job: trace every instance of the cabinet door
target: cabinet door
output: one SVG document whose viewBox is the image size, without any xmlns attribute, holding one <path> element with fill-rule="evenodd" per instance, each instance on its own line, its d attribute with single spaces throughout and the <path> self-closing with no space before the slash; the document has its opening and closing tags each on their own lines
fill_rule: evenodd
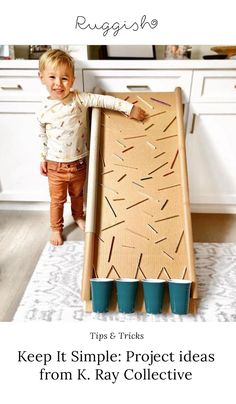
<svg viewBox="0 0 236 404">
<path fill-rule="evenodd" d="M 102 69 L 92 69 L 94 70 L 83 69 L 84 89 L 86 91 L 94 91 L 94 88 L 98 86 L 105 91 L 110 92 L 132 92 L 130 91 L 138 92 L 142 91 L 147 92 L 155 91 L 156 92 L 173 92 L 177 86 L 182 88 L 184 102 L 188 103 L 192 77 L 192 70 L 161 70 L 155 69 L 143 70 L 139 69 L 133 70 L 125 70 L 113 69 L 108 70 Z"/>
<path fill-rule="evenodd" d="M 47 95 L 47 92 L 45 86 L 41 84 L 40 80 L 38 76 L 38 69 L 14 69 L 16 70 L 8 69 L 5 70 L 1 69 L 0 72 L 0 101 L 25 101 L 23 102 L 32 101 L 37 102 L 43 97 Z"/>
<path fill-rule="evenodd" d="M 236 104 L 232 103 L 194 103 L 190 106 L 187 130 L 187 154 L 188 170 L 190 190 L 190 198 L 191 204 L 200 204 L 204 205 L 201 211 L 229 212 L 228 205 L 236 205 L 236 137 Z"/>
<path fill-rule="evenodd" d="M 222 102 L 236 102 L 236 70 L 200 70 L 198 71 L 194 71 L 193 77 L 193 81 L 191 93 L 191 100 L 194 102 Z"/>
<path fill-rule="evenodd" d="M 40 175 L 39 168 L 40 157 L 39 146 L 38 132 L 35 115 L 35 111 L 38 105 L 37 103 L 1 103 L 0 108 L 0 137 L 1 141 L 0 154 L 0 201 L 43 201 L 48 200 L 48 193 L 47 178 Z"/>
</svg>

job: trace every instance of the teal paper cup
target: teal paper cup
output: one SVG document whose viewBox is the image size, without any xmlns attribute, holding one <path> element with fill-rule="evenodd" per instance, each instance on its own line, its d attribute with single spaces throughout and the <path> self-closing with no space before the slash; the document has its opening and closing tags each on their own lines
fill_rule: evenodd
<svg viewBox="0 0 236 404">
<path fill-rule="evenodd" d="M 123 278 L 121 279 L 117 279 L 116 281 L 117 295 L 118 308 L 120 313 L 133 313 L 134 311 L 137 292 L 138 285 L 139 281 L 136 279 Z"/>
<path fill-rule="evenodd" d="M 100 313 L 107 312 L 108 310 L 111 297 L 113 283 L 113 279 L 103 278 L 94 278 L 90 280 L 91 285 L 92 299 L 92 304 L 93 312 Z"/>
<path fill-rule="evenodd" d="M 191 285 L 192 282 L 188 280 L 176 279 L 171 279 L 173 280 L 168 280 L 169 294 L 172 313 L 179 314 L 187 314 L 189 310 L 189 304 Z"/>
<path fill-rule="evenodd" d="M 165 280 L 157 279 L 143 279 L 142 282 L 144 294 L 145 308 L 147 313 L 152 314 L 158 314 L 162 312 L 162 309 L 164 297 L 164 289 L 166 281 Z"/>
</svg>

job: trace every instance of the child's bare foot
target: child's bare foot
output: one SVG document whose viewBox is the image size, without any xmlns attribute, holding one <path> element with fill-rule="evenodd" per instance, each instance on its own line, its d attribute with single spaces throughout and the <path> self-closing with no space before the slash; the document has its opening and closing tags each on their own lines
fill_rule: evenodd
<svg viewBox="0 0 236 404">
<path fill-rule="evenodd" d="M 84 218 L 80 218 L 76 220 L 76 222 L 79 228 L 83 231 L 85 231 L 85 219 Z"/>
<path fill-rule="evenodd" d="M 63 240 L 62 233 L 61 231 L 51 231 L 50 238 L 50 243 L 55 246 L 61 245 L 63 244 Z"/>
</svg>

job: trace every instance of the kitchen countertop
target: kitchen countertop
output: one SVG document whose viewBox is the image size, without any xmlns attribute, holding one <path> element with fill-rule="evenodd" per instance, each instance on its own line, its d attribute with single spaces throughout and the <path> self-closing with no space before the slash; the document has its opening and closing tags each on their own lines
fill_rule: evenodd
<svg viewBox="0 0 236 404">
<path fill-rule="evenodd" d="M 150 69 L 236 69 L 236 59 L 225 59 L 223 60 L 88 60 L 76 61 L 76 68 L 107 69 Z M 38 69 L 38 60 L 20 60 L 0 60 L 0 69 Z"/>
</svg>

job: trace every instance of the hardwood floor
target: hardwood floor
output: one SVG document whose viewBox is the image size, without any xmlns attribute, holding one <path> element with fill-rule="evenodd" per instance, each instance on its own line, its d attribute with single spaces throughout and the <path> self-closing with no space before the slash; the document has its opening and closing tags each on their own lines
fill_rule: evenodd
<svg viewBox="0 0 236 404">
<path fill-rule="evenodd" d="M 11 321 L 23 295 L 31 276 L 49 236 L 48 212 L 42 211 L 0 211 L 0 315 L 0 321 Z M 198 214 L 192 214 L 193 235 L 194 241 L 201 242 L 236 242 L 236 215 Z M 64 233 L 67 240 L 79 240 L 83 239 L 83 234 L 73 222 L 70 217 L 65 217 L 65 228 Z"/>
<path fill-rule="evenodd" d="M 214 242 L 218 243 L 229 242 L 236 242 L 236 215 L 230 214 L 192 214 L 192 218 L 193 238 L 195 242 Z"/>
<path fill-rule="evenodd" d="M 45 245 L 49 238 L 48 212 L 22 211 L 0 211 L 0 306 L 0 321 L 11 321 L 18 306 L 40 256 Z M 67 240 L 79 240 L 83 239 L 83 234 L 68 216 L 65 219 L 65 235 Z"/>
</svg>

